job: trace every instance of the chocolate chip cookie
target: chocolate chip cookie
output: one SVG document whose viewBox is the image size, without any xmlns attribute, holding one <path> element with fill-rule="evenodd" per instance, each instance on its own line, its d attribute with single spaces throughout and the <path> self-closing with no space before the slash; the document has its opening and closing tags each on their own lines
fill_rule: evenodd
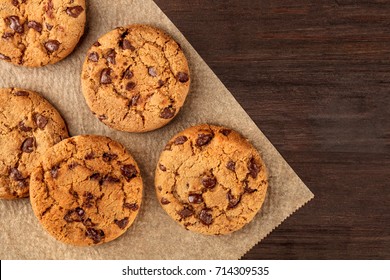
<svg viewBox="0 0 390 280">
<path fill-rule="evenodd" d="M 187 60 L 180 46 L 169 36 L 159 29 L 145 25 L 131 25 L 126 27 L 120 27 L 102 36 L 88 51 L 82 71 L 82 88 L 87 103 L 91 110 L 103 123 L 117 130 L 132 132 L 145 132 L 159 128 L 167 124 L 177 115 L 185 100 L 190 86 L 190 75 Z"/>
<path fill-rule="evenodd" d="M 5 199 L 13 199 L 27 197 L 29 193 L 30 175 L 34 166 L 42 154 L 50 147 L 68 137 L 66 126 L 60 115 L 50 103 L 36 93 L 30 91 L 19 89 L 0 89 L 0 198 Z"/>
<path fill-rule="evenodd" d="M 252 220 L 261 207 L 265 197 L 268 184 L 266 169 L 260 155 L 252 145 L 246 139 L 236 132 L 228 128 L 210 125 L 198 125 L 187 129 L 172 138 L 166 146 L 160 157 L 156 170 L 155 183 L 158 200 L 165 211 L 175 220 L 189 230 L 208 235 L 215 235 L 226 234 L 240 229 Z"/>
<path fill-rule="evenodd" d="M 46 230 L 59 241 L 78 246 L 86 246 L 100 244 L 110 241 L 120 236 L 131 226 L 137 215 L 141 204 L 143 185 L 139 169 L 135 161 L 122 145 L 106 137 L 98 136 L 78 136 L 64 140 L 47 151 L 41 162 L 31 175 L 30 197 L 33 210 L 36 216 Z"/>
<path fill-rule="evenodd" d="M 73 50 L 84 32 L 86 17 L 86 7 L 85 0 L 2 0 L 0 4 L 0 59 L 19 65 L 31 67 L 37 67 L 55 63 L 68 56 Z"/>
</svg>

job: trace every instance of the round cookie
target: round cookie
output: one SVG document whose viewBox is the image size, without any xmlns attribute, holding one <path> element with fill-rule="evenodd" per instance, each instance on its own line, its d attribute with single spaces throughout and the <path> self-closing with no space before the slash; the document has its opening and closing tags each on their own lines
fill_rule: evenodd
<svg viewBox="0 0 390 280">
<path fill-rule="evenodd" d="M 27 197 L 29 193 L 30 175 L 34 166 L 37 162 L 42 154 L 50 147 L 68 137 L 66 126 L 61 116 L 50 103 L 36 93 L 30 91 L 18 89 L 0 89 L 0 194 L 0 198 L 5 199 L 13 199 Z"/>
<path fill-rule="evenodd" d="M 268 185 L 266 168 L 259 154 L 247 140 L 235 131 L 222 127 L 204 124 L 188 128 L 171 139 L 162 153 L 156 169 L 155 182 L 157 197 L 164 210 L 175 220 L 189 230 L 200 233 L 210 235 L 227 234 L 240 229 L 252 220 L 261 207 L 265 197 Z"/>
<path fill-rule="evenodd" d="M 178 113 L 184 102 L 189 91 L 190 83 L 190 75 L 187 60 L 180 46 L 169 36 L 159 29 L 145 25 L 129 25 L 131 26 L 117 28 L 101 37 L 89 50 L 83 66 L 82 75 L 82 89 L 87 103 L 93 113 L 105 124 L 117 130 L 132 132 L 146 132 L 162 127 L 171 121 Z"/>
<path fill-rule="evenodd" d="M 68 56 L 74 49 L 83 34 L 86 20 L 86 4 L 84 0 L 2 0 L 0 4 L 0 59 L 19 65 L 31 67 L 38 67 L 58 62 Z"/>
<path fill-rule="evenodd" d="M 120 236 L 131 226 L 137 215 L 141 204 L 143 185 L 139 169 L 135 161 L 122 145 L 106 137 L 85 135 L 66 139 L 48 150 L 38 167 L 34 171 L 31 178 L 30 197 L 33 210 L 36 216 L 45 229 L 58 240 L 65 243 L 80 246 L 89 246 L 108 242 Z"/>
</svg>

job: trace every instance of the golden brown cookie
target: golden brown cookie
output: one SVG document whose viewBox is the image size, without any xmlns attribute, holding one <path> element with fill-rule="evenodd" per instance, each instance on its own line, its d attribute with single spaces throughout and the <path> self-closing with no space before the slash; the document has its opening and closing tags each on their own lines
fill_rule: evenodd
<svg viewBox="0 0 390 280">
<path fill-rule="evenodd" d="M 105 243 L 115 239 L 121 235 L 131 226 L 137 215 L 141 204 L 143 185 L 139 169 L 135 161 L 122 145 L 106 137 L 85 135 L 66 139 L 47 151 L 42 161 L 31 175 L 30 197 L 33 210 L 36 216 L 45 229 L 58 240 L 68 244 L 80 246 L 86 246 Z"/>
<path fill-rule="evenodd" d="M 68 56 L 73 50 L 83 34 L 86 20 L 86 7 L 85 0 L 1 0 L 0 5 L 0 59 L 19 65 L 31 67 L 37 67 L 55 63 Z"/>
<path fill-rule="evenodd" d="M 186 58 L 180 46 L 169 36 L 159 29 L 145 25 L 130 25 L 130 26 L 118 28 L 102 36 L 89 50 L 82 71 L 82 88 L 87 103 L 91 110 L 103 123 L 117 130 L 132 132 L 145 132 L 159 128 L 167 124 L 177 115 L 185 100 L 189 90 L 190 82 L 189 70 Z"/>
<path fill-rule="evenodd" d="M 0 194 L 0 198 L 7 199 L 13 199 L 27 197 L 29 193 L 30 175 L 34 166 L 37 162 L 42 154 L 49 148 L 63 139 L 68 137 L 66 126 L 61 116 L 51 104 L 36 93 L 30 91 L 19 89 L 0 89 Z"/>
<path fill-rule="evenodd" d="M 222 127 L 204 124 L 188 128 L 171 139 L 162 153 L 156 169 L 155 182 L 157 197 L 164 210 L 175 220 L 189 230 L 210 235 L 226 234 L 240 229 L 252 220 L 261 207 L 265 197 L 268 184 L 266 168 L 259 154 L 249 141 L 233 130 Z"/>
</svg>

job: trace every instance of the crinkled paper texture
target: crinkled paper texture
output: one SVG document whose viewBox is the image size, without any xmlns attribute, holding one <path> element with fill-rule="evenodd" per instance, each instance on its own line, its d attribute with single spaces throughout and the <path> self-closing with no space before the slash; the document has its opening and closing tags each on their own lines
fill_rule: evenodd
<svg viewBox="0 0 390 280">
<path fill-rule="evenodd" d="M 124 144 L 138 162 L 143 173 L 145 187 L 143 205 L 135 222 L 125 234 L 113 242 L 93 247 L 85 248 L 74 247 L 58 242 L 43 230 L 33 213 L 28 199 L 13 201 L 0 200 L 0 259 L 238 259 L 266 236 L 285 219 L 311 199 L 313 195 L 263 134 L 221 82 L 175 26 L 152 0 L 93 0 L 88 3 L 88 29 L 84 38 L 71 56 L 57 64 L 37 69 L 30 69 L 14 66 L 5 62 L 0 62 L 0 87 L 17 87 L 29 89 L 39 92 L 51 102 L 60 112 L 66 121 L 71 135 L 88 134 L 106 135 Z M 269 170 L 270 182 L 266 200 L 261 210 L 251 223 L 238 232 L 225 236 L 205 236 L 184 230 L 163 211 L 156 198 L 153 181 L 154 171 L 159 155 L 166 143 L 173 135 L 189 126 L 201 123 L 208 123 L 228 126 L 238 131 L 248 138 L 261 152 Z M 143 134 L 133 134 L 112 130 L 101 123 L 92 114 L 87 106 L 81 93 L 80 78 L 82 64 L 88 49 L 100 36 L 116 27 L 135 23 L 150 24 L 161 28 L 173 36 L 182 46 L 189 60 L 192 77 L 191 91 L 183 109 L 175 120 L 165 127 L 156 131 Z"/>
</svg>

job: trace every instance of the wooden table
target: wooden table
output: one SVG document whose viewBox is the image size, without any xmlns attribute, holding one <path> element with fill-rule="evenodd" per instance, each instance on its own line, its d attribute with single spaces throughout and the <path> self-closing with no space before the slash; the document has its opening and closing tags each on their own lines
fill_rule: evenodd
<svg viewBox="0 0 390 280">
<path fill-rule="evenodd" d="M 297 212 L 242 258 L 247 259 L 390 259 L 390 0 L 337 0 L 333 1 L 311 0 L 228 0 L 223 1 L 191 0 L 172 1 L 156 0 L 156 2 L 171 19 L 234 95 L 247 112 L 316 196 L 314 200 Z"/>
</svg>

